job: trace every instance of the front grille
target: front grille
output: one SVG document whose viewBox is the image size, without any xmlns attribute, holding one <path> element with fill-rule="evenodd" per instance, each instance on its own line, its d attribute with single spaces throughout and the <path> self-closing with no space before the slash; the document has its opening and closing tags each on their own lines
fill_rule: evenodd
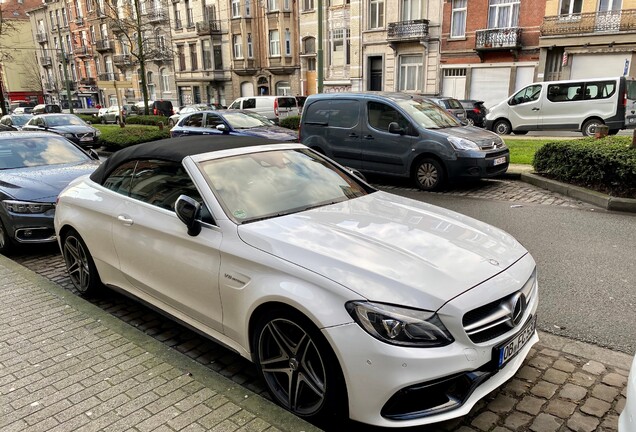
<svg viewBox="0 0 636 432">
<path fill-rule="evenodd" d="M 497 158 L 501 156 L 507 155 L 509 154 L 509 150 L 507 149 L 489 153 L 486 156 L 487 159 L 493 159 Z"/>
<path fill-rule="evenodd" d="M 518 326 L 523 324 L 523 315 L 534 298 L 536 290 L 536 269 L 522 288 L 522 289 L 505 297 L 477 308 L 465 314 L 462 322 L 467 335 L 475 343 L 482 343 L 503 335 Z"/>
</svg>

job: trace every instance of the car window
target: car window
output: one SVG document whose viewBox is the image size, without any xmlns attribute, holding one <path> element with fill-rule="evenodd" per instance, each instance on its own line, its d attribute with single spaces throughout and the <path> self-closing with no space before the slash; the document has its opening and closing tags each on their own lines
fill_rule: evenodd
<svg viewBox="0 0 636 432">
<path fill-rule="evenodd" d="M 402 100 L 397 102 L 400 107 L 407 113 L 414 122 L 427 129 L 435 129 L 459 126 L 461 125 L 457 119 L 457 118 L 447 112 L 438 105 L 429 101 L 422 99 L 413 98 L 409 100 Z"/>
<path fill-rule="evenodd" d="M 236 101 L 231 104 L 230 109 L 240 109 L 240 105 L 241 101 L 239 100 Z"/>
<path fill-rule="evenodd" d="M 250 99 L 245 99 L 243 102 L 243 109 L 254 109 L 256 106 L 256 99 L 252 98 L 248 98 Z"/>
<path fill-rule="evenodd" d="M 279 108 L 297 108 L 297 102 L 295 97 L 278 97 L 278 104 Z"/>
<path fill-rule="evenodd" d="M 339 99 L 335 101 L 317 101 L 309 106 L 305 111 L 305 117 L 304 122 L 309 124 L 326 125 L 334 127 L 347 128 L 355 127 L 358 123 L 360 115 L 360 103 L 355 100 Z"/>
<path fill-rule="evenodd" d="M 77 125 L 85 126 L 87 124 L 78 117 L 74 115 L 46 115 L 46 123 L 50 126 Z"/>
<path fill-rule="evenodd" d="M 182 124 L 183 126 L 196 127 L 202 127 L 203 121 L 203 113 L 197 113 L 191 115 L 187 117 L 186 118 Z"/>
<path fill-rule="evenodd" d="M 229 217 L 238 223 L 245 223 L 271 217 L 298 212 L 366 195 L 368 191 L 352 177 L 319 155 L 307 149 L 283 150 L 265 151 L 209 160 L 200 163 L 201 171 Z"/>
<path fill-rule="evenodd" d="M 370 126 L 375 129 L 388 132 L 388 127 L 390 123 L 395 122 L 403 129 L 407 129 L 409 126 L 409 121 L 400 113 L 395 108 L 380 102 L 368 102 L 367 107 L 368 121 Z"/>
<path fill-rule="evenodd" d="M 539 99 L 541 92 L 541 85 L 531 85 L 522 89 L 513 96 L 510 101 L 510 104 L 513 105 L 535 101 Z M 550 95 L 548 92 L 548 99 L 550 99 Z"/>
<path fill-rule="evenodd" d="M 224 124 L 223 120 L 217 115 L 215 114 L 207 114 L 206 117 L 206 127 L 209 128 L 216 128 L 216 126 Z"/>
<path fill-rule="evenodd" d="M 451 108 L 452 109 L 461 109 L 463 108 L 461 104 L 458 100 L 454 99 L 447 99 L 446 102 L 447 102 L 447 106 Z"/>
<path fill-rule="evenodd" d="M 179 196 L 183 194 L 188 196 L 199 202 L 202 206 L 202 220 L 211 224 L 212 218 L 192 180 L 180 163 L 155 160 L 139 160 L 126 162 L 112 172 L 104 182 L 104 186 L 113 191 L 132 198 L 164 209 L 174 211 L 174 205 Z"/>
<path fill-rule="evenodd" d="M 588 82 L 585 86 L 584 99 L 605 99 L 610 97 L 614 94 L 616 87 L 616 81 L 599 81 L 597 82 Z M 628 84 L 627 93 L 627 99 L 633 99 L 636 95 L 630 93 L 630 87 Z"/>
<path fill-rule="evenodd" d="M 63 138 L 56 136 L 48 136 L 46 137 L 21 137 L 18 139 L 4 139 L 0 140 L 0 169 L 6 169 L 30 167 L 86 162 L 91 160 L 88 155 Z"/>
</svg>

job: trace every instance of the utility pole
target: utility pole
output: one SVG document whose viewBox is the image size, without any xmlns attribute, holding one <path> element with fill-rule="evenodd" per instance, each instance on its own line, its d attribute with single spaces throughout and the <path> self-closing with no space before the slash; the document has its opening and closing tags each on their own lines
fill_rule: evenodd
<svg viewBox="0 0 636 432">
<path fill-rule="evenodd" d="M 65 85 L 69 108 L 69 112 L 72 114 L 74 113 L 72 101 L 68 76 L 67 64 L 66 55 L 64 48 L 64 41 L 62 38 L 61 32 L 59 24 L 57 28 L 58 32 L 58 36 L 60 41 L 60 44 L 62 59 L 63 70 Z"/>
<path fill-rule="evenodd" d="M 318 24 L 318 31 L 317 36 L 318 40 L 317 57 L 317 89 L 318 93 L 323 93 L 323 74 L 324 70 L 323 51 L 323 0 L 318 0 L 318 14 L 317 18 Z"/>
</svg>

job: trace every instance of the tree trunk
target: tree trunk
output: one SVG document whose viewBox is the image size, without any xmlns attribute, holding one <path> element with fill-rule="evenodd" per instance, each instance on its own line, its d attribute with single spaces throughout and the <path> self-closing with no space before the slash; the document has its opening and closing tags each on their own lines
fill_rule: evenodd
<svg viewBox="0 0 636 432">
<path fill-rule="evenodd" d="M 142 19 L 141 15 L 140 0 L 134 0 L 134 5 L 136 12 L 137 20 L 137 35 L 138 55 L 138 59 L 140 67 L 140 83 L 144 104 L 144 115 L 149 115 L 147 83 L 146 81 L 145 54 L 143 43 L 143 30 L 141 21 Z"/>
</svg>

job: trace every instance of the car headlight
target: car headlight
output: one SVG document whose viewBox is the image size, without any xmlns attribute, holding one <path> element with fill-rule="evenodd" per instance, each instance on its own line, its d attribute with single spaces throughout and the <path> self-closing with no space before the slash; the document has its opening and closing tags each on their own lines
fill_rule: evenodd
<svg viewBox="0 0 636 432">
<path fill-rule="evenodd" d="M 75 135 L 71 133 L 63 133 L 62 135 L 67 138 L 75 138 Z"/>
<path fill-rule="evenodd" d="M 101 131 L 96 129 L 95 132 L 95 136 L 99 136 L 101 135 Z"/>
<path fill-rule="evenodd" d="M 20 214 L 39 214 L 44 213 L 55 208 L 54 203 L 41 203 L 18 201 L 6 200 L 1 203 L 7 211 L 10 212 Z"/>
<path fill-rule="evenodd" d="M 372 336 L 384 342 L 394 345 L 414 347 L 438 347 L 447 345 L 453 342 L 452 337 L 439 318 L 434 312 L 378 303 L 359 301 L 353 301 L 346 304 L 346 308 L 355 321 Z"/>
<path fill-rule="evenodd" d="M 464 138 L 456 137 L 447 137 L 449 142 L 455 149 L 460 150 L 479 150 L 480 148 L 475 142 L 468 140 Z"/>
</svg>

